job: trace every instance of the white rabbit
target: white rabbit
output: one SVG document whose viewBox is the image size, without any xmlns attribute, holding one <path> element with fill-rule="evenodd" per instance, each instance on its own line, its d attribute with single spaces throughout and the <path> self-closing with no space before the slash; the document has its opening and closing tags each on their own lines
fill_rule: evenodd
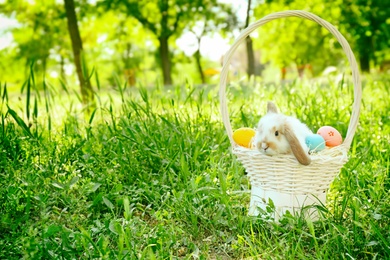
<svg viewBox="0 0 390 260">
<path fill-rule="evenodd" d="M 305 142 L 305 138 L 313 132 L 304 124 L 295 118 L 278 113 L 276 105 L 272 102 L 268 102 L 267 107 L 267 114 L 260 119 L 256 132 L 254 143 L 259 151 L 266 155 L 287 154 L 293 153 L 299 162 L 304 165 L 308 165 L 312 162 L 308 154 L 309 150 Z"/>
</svg>

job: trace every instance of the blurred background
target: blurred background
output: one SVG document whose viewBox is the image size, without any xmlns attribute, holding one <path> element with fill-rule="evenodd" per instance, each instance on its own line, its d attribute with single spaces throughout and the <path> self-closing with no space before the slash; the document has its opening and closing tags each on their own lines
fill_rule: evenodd
<svg viewBox="0 0 390 260">
<path fill-rule="evenodd" d="M 76 58 L 81 61 L 81 68 L 86 78 L 98 75 L 100 85 L 109 88 L 119 84 L 150 86 L 180 84 L 187 82 L 194 84 L 214 84 L 218 82 L 223 56 L 243 28 L 266 15 L 276 11 L 300 9 L 312 12 L 336 26 L 349 42 L 363 72 L 372 73 L 388 73 L 390 68 L 390 0 L 336 0 L 332 1 L 316 0 L 130 0 L 79 0 L 0 0 L 0 82 L 6 82 L 9 88 L 20 86 L 33 70 L 36 82 L 61 82 L 69 86 L 78 86 Z M 252 78 L 258 81 L 275 82 L 300 78 L 315 78 L 330 74 L 345 73 L 348 63 L 338 42 L 329 32 L 315 23 L 298 18 L 287 18 L 273 21 L 255 31 L 237 51 L 231 65 L 231 77 L 238 80 Z M 76 56 L 78 48 L 80 57 Z"/>
</svg>

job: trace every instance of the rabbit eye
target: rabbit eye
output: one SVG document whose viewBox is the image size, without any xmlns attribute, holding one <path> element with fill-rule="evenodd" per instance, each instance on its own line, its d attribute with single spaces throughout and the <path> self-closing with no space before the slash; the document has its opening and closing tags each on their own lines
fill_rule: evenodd
<svg viewBox="0 0 390 260">
<path fill-rule="evenodd" d="M 279 134 L 279 132 L 277 131 L 275 131 L 275 136 L 278 136 Z"/>
</svg>

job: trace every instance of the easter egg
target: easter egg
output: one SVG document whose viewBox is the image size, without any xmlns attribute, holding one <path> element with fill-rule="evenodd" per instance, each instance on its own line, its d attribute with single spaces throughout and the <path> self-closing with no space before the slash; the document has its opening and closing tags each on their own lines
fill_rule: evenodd
<svg viewBox="0 0 390 260">
<path fill-rule="evenodd" d="M 239 128 L 233 132 L 233 139 L 236 143 L 237 144 L 244 147 L 251 148 L 252 144 L 252 140 L 254 137 L 256 133 L 254 129 L 250 128 Z"/>
<path fill-rule="evenodd" d="M 317 134 L 311 134 L 306 137 L 305 140 L 306 143 L 309 148 L 309 151 L 317 152 L 322 150 L 325 149 L 325 141 L 323 137 L 321 135 Z"/>
<path fill-rule="evenodd" d="M 322 126 L 317 132 L 317 134 L 321 135 L 324 139 L 326 143 L 326 146 L 331 147 L 337 146 L 341 144 L 342 142 L 342 137 L 338 130 L 337 131 L 334 127 L 328 126 Z"/>
</svg>

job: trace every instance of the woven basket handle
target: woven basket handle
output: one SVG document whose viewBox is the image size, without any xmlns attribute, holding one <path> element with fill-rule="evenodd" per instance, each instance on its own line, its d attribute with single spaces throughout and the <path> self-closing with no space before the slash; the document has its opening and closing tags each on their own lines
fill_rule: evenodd
<svg viewBox="0 0 390 260">
<path fill-rule="evenodd" d="M 221 72 L 220 85 L 220 103 L 223 122 L 232 146 L 235 147 L 236 145 L 231 134 L 233 133 L 228 112 L 226 97 L 226 87 L 230 61 L 235 51 L 238 47 L 246 38 L 252 32 L 259 27 L 275 19 L 287 17 L 299 17 L 308 19 L 317 23 L 324 27 L 335 36 L 341 45 L 349 61 L 352 72 L 352 75 L 354 87 L 354 101 L 348 129 L 343 145 L 348 149 L 350 148 L 358 123 L 360 111 L 361 98 L 362 92 L 358 66 L 353 53 L 348 43 L 341 33 L 330 23 L 311 13 L 299 10 L 294 10 L 290 11 L 285 11 L 273 13 L 264 17 L 248 26 L 245 30 L 242 31 L 224 57 L 223 67 Z"/>
</svg>

